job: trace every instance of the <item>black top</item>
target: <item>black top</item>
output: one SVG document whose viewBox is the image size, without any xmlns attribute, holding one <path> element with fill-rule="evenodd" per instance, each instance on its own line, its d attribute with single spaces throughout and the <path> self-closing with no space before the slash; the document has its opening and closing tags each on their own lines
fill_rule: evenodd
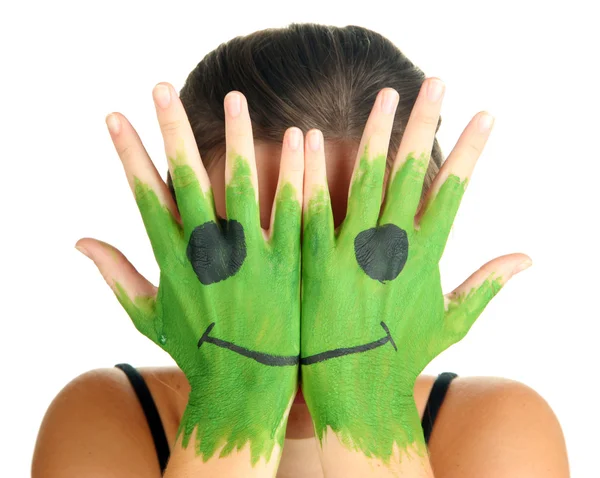
<svg viewBox="0 0 600 478">
<path fill-rule="evenodd" d="M 157 453 L 161 473 L 163 473 L 166 467 L 170 452 L 169 446 L 163 426 L 157 409 L 151 394 L 142 376 L 137 369 L 126 363 L 114 365 L 124 371 L 131 383 L 139 400 L 149 425 Z M 422 420 L 422 425 L 424 434 L 425 442 L 429 442 L 433 427 L 437 416 L 452 380 L 457 377 L 457 374 L 445 372 L 438 375 L 431 390 L 424 412 Z"/>
<path fill-rule="evenodd" d="M 126 363 L 122 363 L 114 365 L 125 372 L 139 400 L 149 425 L 157 454 L 160 468 L 162 474 L 166 468 L 167 463 L 170 453 L 170 449 L 162 423 L 154 401 L 143 377 L 134 367 Z"/>
</svg>

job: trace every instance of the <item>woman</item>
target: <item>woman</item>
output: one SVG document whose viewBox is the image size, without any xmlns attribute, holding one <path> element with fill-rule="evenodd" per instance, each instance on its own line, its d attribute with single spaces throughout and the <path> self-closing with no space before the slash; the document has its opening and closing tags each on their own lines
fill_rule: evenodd
<svg viewBox="0 0 600 478">
<path fill-rule="evenodd" d="M 569 472 L 561 428 L 547 403 L 529 387 L 507 379 L 418 375 L 428 362 L 463 336 L 491 298 L 510 277 L 531 264 L 525 254 L 512 254 L 490 261 L 442 301 L 437 264 L 465 186 L 492 127 L 481 112 L 470 123 L 442 169 L 442 154 L 435 138 L 444 85 L 426 76 L 384 37 L 363 28 L 295 24 L 283 29 L 269 29 L 229 41 L 206 56 L 189 76 L 178 98 L 171 85 L 161 84 L 153 93 L 169 160 L 168 192 L 131 126 L 122 115 L 111 114 L 107 124 L 133 190 L 162 273 L 158 293 L 113 246 L 90 239 L 79 240 L 78 248 L 94 261 L 139 330 L 172 355 L 181 368 L 133 368 L 127 365 L 85 373 L 68 384 L 53 401 L 42 423 L 33 459 L 33 476 L 187 476 L 311 476 L 566 477 Z M 299 367 L 306 403 L 296 388 Z"/>
</svg>

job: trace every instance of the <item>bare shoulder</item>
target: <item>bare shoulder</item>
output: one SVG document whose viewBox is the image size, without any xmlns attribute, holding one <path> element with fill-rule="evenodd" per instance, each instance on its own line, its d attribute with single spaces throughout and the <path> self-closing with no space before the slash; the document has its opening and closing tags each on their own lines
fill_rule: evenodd
<svg viewBox="0 0 600 478">
<path fill-rule="evenodd" d="M 435 424 L 429 445 L 431 459 L 436 478 L 449 478 L 525 476 L 529 478 L 567 478 L 569 474 L 567 455 L 563 433 L 557 418 L 547 402 L 534 390 L 521 382 L 495 377 L 458 377 L 451 384 Z M 433 378 L 423 381 L 421 386 L 430 389 L 433 382 Z M 417 386 L 414 393 L 418 401 Z"/>
<path fill-rule="evenodd" d="M 59 392 L 50 405 L 41 424 L 35 447 L 32 464 L 32 478 L 74 477 L 89 476 L 142 477 L 160 476 L 158 460 L 147 422 L 134 390 L 123 372 L 116 368 L 103 368 L 85 372 L 71 381 Z M 170 408 L 160 407 L 161 413 L 168 413 Z M 154 384 L 153 395 L 160 392 Z"/>
<path fill-rule="evenodd" d="M 565 442 L 558 420 L 546 401 L 530 387 L 512 380 L 488 377 L 458 377 L 452 382 L 437 418 L 429 445 L 430 455 L 436 478 L 453 478 L 523 476 L 530 478 L 565 478 L 569 476 Z M 131 384 L 123 372 L 115 367 L 89 371 L 75 378 L 61 390 L 50 405 L 42 422 L 35 447 L 32 468 L 32 477 L 63 478 L 86 476 L 145 477 L 160 476 L 157 456 L 147 422 Z M 144 367 L 139 369 L 156 403 L 169 443 L 173 442 L 189 394 L 189 384 L 180 370 L 173 367 Z M 435 376 L 420 376 L 414 390 L 417 407 L 422 416 Z M 304 413 L 301 420 L 290 420 L 288 427 L 312 429 L 308 413 Z M 318 459 L 316 453 L 300 453 L 303 460 Z M 308 440 L 286 440 L 285 452 L 291 443 Z M 300 435 L 292 428 L 290 436 Z M 286 459 L 292 465 L 294 460 Z"/>
</svg>

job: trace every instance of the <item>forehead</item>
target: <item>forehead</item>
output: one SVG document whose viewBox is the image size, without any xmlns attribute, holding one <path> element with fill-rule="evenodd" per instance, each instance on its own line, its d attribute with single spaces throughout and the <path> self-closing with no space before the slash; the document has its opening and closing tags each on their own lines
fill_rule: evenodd
<svg viewBox="0 0 600 478">
<path fill-rule="evenodd" d="M 340 187 L 347 190 L 354 166 L 358 150 L 358 143 L 353 140 L 337 141 L 327 140 L 325 143 L 325 158 L 330 192 L 332 196 L 337 194 Z M 264 181 L 277 181 L 282 150 L 282 145 L 279 143 L 255 141 L 255 158 L 259 177 Z"/>
</svg>

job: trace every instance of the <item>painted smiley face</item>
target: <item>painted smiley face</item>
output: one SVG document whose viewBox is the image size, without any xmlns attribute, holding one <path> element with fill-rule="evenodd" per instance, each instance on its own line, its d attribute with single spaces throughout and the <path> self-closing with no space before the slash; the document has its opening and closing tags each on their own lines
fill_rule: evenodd
<svg viewBox="0 0 600 478">
<path fill-rule="evenodd" d="M 246 257 L 246 247 L 243 226 L 234 220 L 219 219 L 219 225 L 211 221 L 196 227 L 191 234 L 187 250 L 187 256 L 200 282 L 205 285 L 224 280 L 236 274 L 241 267 Z M 363 231 L 356 236 L 354 243 L 357 263 L 366 274 L 373 279 L 382 282 L 395 279 L 404 267 L 408 254 L 408 239 L 405 231 L 392 224 L 386 224 Z M 198 348 L 207 343 L 229 350 L 268 366 L 310 365 L 331 359 L 372 350 L 388 343 L 397 351 L 396 345 L 386 324 L 382 321 L 380 325 L 386 333 L 382 338 L 360 345 L 333 349 L 305 357 L 276 355 L 255 351 L 228 341 L 210 335 L 216 323 L 212 321 L 198 341 Z"/>
</svg>

